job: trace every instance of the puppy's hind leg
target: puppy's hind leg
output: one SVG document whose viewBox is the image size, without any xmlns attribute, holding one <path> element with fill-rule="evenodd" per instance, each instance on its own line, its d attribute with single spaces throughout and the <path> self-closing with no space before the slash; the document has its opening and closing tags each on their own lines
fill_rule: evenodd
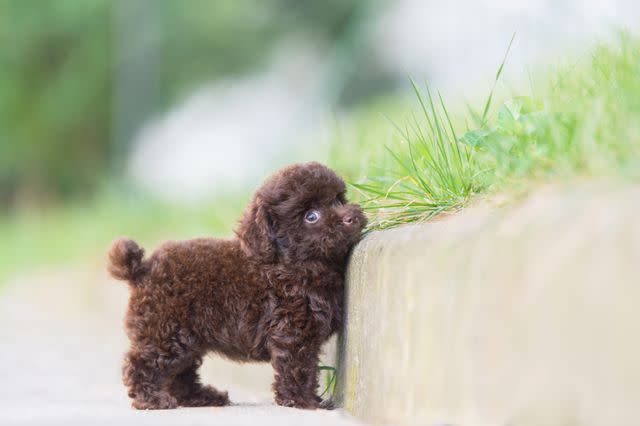
<svg viewBox="0 0 640 426">
<path fill-rule="evenodd" d="M 197 370 L 202 363 L 202 358 L 196 358 L 187 368 L 175 376 L 169 388 L 170 393 L 175 397 L 181 406 L 188 407 L 221 406 L 229 405 L 228 393 L 219 391 L 211 386 L 201 384 Z"/>
<path fill-rule="evenodd" d="M 164 369 L 157 367 L 162 364 L 159 361 L 160 357 L 154 350 L 150 349 L 145 351 L 131 351 L 126 354 L 123 369 L 123 382 L 128 388 L 128 395 L 133 399 L 132 406 L 137 409 L 170 409 L 178 407 L 178 401 L 166 389 L 168 381 L 170 377 Z"/>
</svg>

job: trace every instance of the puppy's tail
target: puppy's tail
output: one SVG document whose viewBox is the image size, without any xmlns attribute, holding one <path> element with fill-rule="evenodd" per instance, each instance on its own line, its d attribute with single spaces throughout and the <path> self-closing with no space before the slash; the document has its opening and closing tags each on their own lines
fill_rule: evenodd
<svg viewBox="0 0 640 426">
<path fill-rule="evenodd" d="M 108 270 L 112 277 L 119 280 L 126 280 L 132 285 L 137 285 L 141 279 L 146 273 L 148 268 L 145 261 L 143 261 L 144 251 L 135 241 L 127 238 L 118 238 L 113 242 L 108 254 L 109 257 Z"/>
</svg>

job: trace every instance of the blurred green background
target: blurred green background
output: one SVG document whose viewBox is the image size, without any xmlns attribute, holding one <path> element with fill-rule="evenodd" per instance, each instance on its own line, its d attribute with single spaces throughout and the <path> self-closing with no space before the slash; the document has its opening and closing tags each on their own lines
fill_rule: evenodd
<svg viewBox="0 0 640 426">
<path fill-rule="evenodd" d="M 331 0 L 323 2 L 279 0 L 256 1 L 150 0 L 118 1 L 100 0 L 74 1 L 3 0 L 0 4 L 0 41 L 2 45 L 0 75 L 0 124 L 2 143 L 0 147 L 0 205 L 5 212 L 20 203 L 54 202 L 93 193 L 101 183 L 122 171 L 128 144 L 137 126 L 155 112 L 161 111 L 199 85 L 205 82 L 257 67 L 268 57 L 272 45 L 287 32 L 331 45 L 341 36 L 354 13 L 355 1 Z M 130 114 L 123 123 L 115 122 L 118 115 L 116 93 L 120 71 L 139 68 L 145 76 L 146 99 L 136 99 L 137 104 L 123 107 Z"/>
<path fill-rule="evenodd" d="M 228 234 L 248 195 L 248 190 L 215 203 L 207 199 L 186 208 L 135 190 L 125 176 L 125 166 L 134 136 L 143 121 L 167 109 L 206 82 L 239 74 L 264 65 L 276 43 L 284 37 L 308 40 L 327 49 L 344 39 L 356 13 L 356 0 L 329 0 L 324 2 L 283 0 L 249 1 L 94 0 L 78 1 L 0 0 L 0 212 L 0 280 L 24 267 L 74 259 L 98 251 L 119 234 L 130 233 L 144 240 L 160 233 L 178 238 L 219 231 Z"/>
<path fill-rule="evenodd" d="M 529 19 L 534 1 L 503 8 L 497 0 L 430 5 L 418 0 L 387 1 L 325 0 L 233 0 L 0 0 L 0 285 L 12 277 L 52 265 L 89 261 L 102 268 L 103 254 L 112 238 L 128 234 L 149 248 L 162 239 L 231 234 L 237 217 L 263 175 L 287 162 L 314 159 L 328 163 L 351 182 L 360 182 L 366 175 L 384 177 L 392 158 L 384 148 L 403 139 L 393 126 L 411 121 L 417 105 L 407 77 L 435 84 L 454 97 L 452 112 L 456 126 L 464 127 L 465 121 L 455 114 L 489 94 L 496 69 L 514 30 L 520 31 L 508 62 L 518 76 L 499 88 L 493 103 L 535 82 L 530 66 L 558 56 L 558 51 L 581 49 L 631 22 L 639 7 L 617 0 L 596 8 L 574 0 L 536 6 L 537 20 Z M 209 181 L 195 197 L 185 198 L 193 182 Z M 219 174 L 206 175 L 207 161 Z M 624 103 L 636 113 L 633 100 Z M 487 129 L 487 134 L 496 135 L 500 129 Z M 165 191 L 174 179 L 173 192 Z"/>
</svg>

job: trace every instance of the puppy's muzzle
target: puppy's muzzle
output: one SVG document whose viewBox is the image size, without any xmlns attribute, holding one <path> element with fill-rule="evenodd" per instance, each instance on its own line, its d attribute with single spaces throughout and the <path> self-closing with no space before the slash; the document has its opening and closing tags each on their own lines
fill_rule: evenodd
<svg viewBox="0 0 640 426">
<path fill-rule="evenodd" d="M 366 224 L 366 219 L 363 214 L 359 206 L 355 205 L 349 205 L 346 210 L 342 215 L 341 218 L 343 225 L 349 228 L 364 227 Z"/>
</svg>

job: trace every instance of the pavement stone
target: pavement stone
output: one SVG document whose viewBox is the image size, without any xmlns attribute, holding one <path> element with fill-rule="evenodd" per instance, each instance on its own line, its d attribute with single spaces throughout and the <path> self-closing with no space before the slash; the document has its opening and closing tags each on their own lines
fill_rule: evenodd
<svg viewBox="0 0 640 426">
<path fill-rule="evenodd" d="M 234 404 L 228 407 L 182 408 L 174 410 L 140 411 L 130 408 L 130 401 L 121 382 L 120 364 L 128 343 L 121 326 L 127 297 L 127 287 L 109 279 L 104 272 L 100 260 L 85 265 L 28 273 L 14 278 L 5 284 L 0 299 L 0 425 L 83 425 L 226 425 L 355 425 L 362 424 L 338 410 L 330 411 L 323 410 L 309 411 L 280 407 L 273 403 L 270 388 L 272 373 L 269 364 L 236 364 L 210 356 L 203 366 L 203 381 L 228 391 Z"/>
</svg>

